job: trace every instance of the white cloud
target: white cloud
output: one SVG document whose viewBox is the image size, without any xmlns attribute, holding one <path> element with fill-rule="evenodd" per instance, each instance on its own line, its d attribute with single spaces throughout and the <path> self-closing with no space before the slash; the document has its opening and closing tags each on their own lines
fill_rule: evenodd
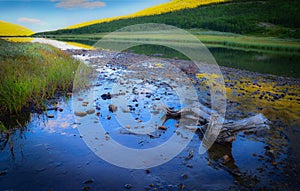
<svg viewBox="0 0 300 191">
<path fill-rule="evenodd" d="M 17 21 L 25 23 L 38 24 L 40 25 L 44 24 L 41 20 L 33 18 L 21 17 L 17 19 Z"/>
<path fill-rule="evenodd" d="M 99 7 L 101 7 L 105 6 L 105 3 L 100 1 L 86 0 L 49 0 L 52 2 L 56 2 L 56 6 L 62 8 L 87 8 L 91 9 Z"/>
</svg>

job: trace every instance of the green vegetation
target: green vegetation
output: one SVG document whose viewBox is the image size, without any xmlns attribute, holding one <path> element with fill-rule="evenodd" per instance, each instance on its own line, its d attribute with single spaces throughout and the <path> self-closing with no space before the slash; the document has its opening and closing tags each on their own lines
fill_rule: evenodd
<svg viewBox="0 0 300 191">
<path fill-rule="evenodd" d="M 276 53 L 295 54 L 300 55 L 300 42 L 295 40 L 282 39 L 278 38 L 270 37 L 259 37 L 240 35 L 232 33 L 224 32 L 196 30 L 190 30 L 190 32 L 198 38 L 204 44 L 209 47 L 218 47 L 234 49 L 245 50 L 251 50 L 259 52 L 271 52 Z M 153 32 L 149 32 L 145 33 L 120 33 L 112 37 L 115 39 L 117 39 L 121 42 L 127 40 L 146 40 L 144 41 L 150 40 L 153 42 L 157 41 L 158 42 L 162 40 L 164 41 L 167 40 L 171 43 L 173 42 L 177 42 L 180 40 L 184 40 L 180 35 L 166 34 L 167 35 L 160 34 Z M 97 34 L 78 34 L 50 35 L 47 37 L 59 40 L 70 42 L 76 42 L 92 46 L 99 40 L 100 40 L 108 33 L 99 33 Z M 193 43 L 188 43 L 189 47 L 193 47 Z"/>
<path fill-rule="evenodd" d="M 18 113 L 23 109 L 33 107 L 36 109 L 40 109 L 46 99 L 54 96 L 54 93 L 58 90 L 66 91 L 70 89 L 79 61 L 75 61 L 71 56 L 66 53 L 51 46 L 47 45 L 27 43 L 14 43 L 0 40 L 0 73 L 1 77 L 0 82 L 0 111 L 4 114 L 5 112 Z"/>
<path fill-rule="evenodd" d="M 300 38 L 300 1 L 296 0 L 288 0 L 284 1 L 278 0 L 259 1 L 253 0 L 249 1 L 243 0 L 234 0 L 234 1 L 218 4 L 212 4 L 190 9 L 186 9 L 163 14 L 159 15 L 139 17 L 117 20 L 96 24 L 74 29 L 67 29 L 49 32 L 35 34 L 35 36 L 44 35 L 80 34 L 90 34 L 108 32 L 114 31 L 123 27 L 135 24 L 150 23 L 164 23 L 186 29 L 206 29 L 224 32 L 230 32 L 234 33 L 261 36 L 270 36 L 284 38 Z"/>
</svg>

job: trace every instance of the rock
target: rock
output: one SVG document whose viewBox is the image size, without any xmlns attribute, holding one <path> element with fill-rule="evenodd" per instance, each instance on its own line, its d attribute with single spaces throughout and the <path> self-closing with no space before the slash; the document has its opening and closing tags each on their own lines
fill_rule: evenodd
<svg viewBox="0 0 300 191">
<path fill-rule="evenodd" d="M 0 176 L 3 176 L 7 174 L 9 172 L 5 170 L 6 171 L 0 171 Z"/>
<path fill-rule="evenodd" d="M 47 117 L 50 118 L 54 118 L 54 114 L 47 114 Z"/>
<path fill-rule="evenodd" d="M 167 130 L 167 127 L 165 126 L 159 126 L 159 129 L 162 130 Z"/>
<path fill-rule="evenodd" d="M 102 114 L 99 112 L 97 112 L 96 115 L 99 116 Z"/>
<path fill-rule="evenodd" d="M 57 109 L 61 112 L 63 111 L 63 108 L 61 108 Z"/>
<path fill-rule="evenodd" d="M 83 182 L 85 184 L 90 184 L 94 182 L 94 180 L 92 179 L 90 179 Z"/>
<path fill-rule="evenodd" d="M 110 99 L 111 99 L 111 94 L 109 92 L 106 94 L 102 94 L 101 97 L 103 100 Z"/>
<path fill-rule="evenodd" d="M 179 190 L 180 189 L 184 189 L 185 187 L 185 185 L 181 183 L 181 184 L 178 185 Z"/>
<path fill-rule="evenodd" d="M 82 106 L 86 106 L 90 103 L 88 102 L 84 102 L 83 101 Z"/>
<path fill-rule="evenodd" d="M 268 149 L 270 150 L 266 150 L 265 154 L 266 152 L 266 156 L 267 155 L 272 158 L 276 158 L 276 152 L 272 149 Z"/>
<path fill-rule="evenodd" d="M 146 169 L 145 171 L 148 175 L 150 173 L 150 169 Z"/>
<path fill-rule="evenodd" d="M 89 109 L 85 112 L 88 114 L 92 114 L 95 113 L 95 110 L 93 109 Z"/>
<path fill-rule="evenodd" d="M 195 151 L 191 150 L 190 149 L 189 154 L 186 158 L 185 156 L 185 160 L 191 160 L 189 159 L 193 158 L 194 154 L 194 152 Z"/>
<path fill-rule="evenodd" d="M 76 111 L 74 113 L 76 116 L 83 117 L 87 115 L 87 113 L 86 112 Z"/>
<path fill-rule="evenodd" d="M 222 158 L 222 164 L 225 164 L 232 160 L 230 156 L 228 155 L 224 155 Z"/>
<path fill-rule="evenodd" d="M 112 104 L 109 105 L 109 110 L 110 112 L 114 112 L 117 111 L 118 107 Z"/>
<path fill-rule="evenodd" d="M 109 115 L 107 115 L 107 119 L 110 120 L 111 118 L 111 116 Z"/>
<path fill-rule="evenodd" d="M 123 186 L 127 189 L 131 189 L 132 187 L 132 185 L 130 184 L 126 184 Z"/>
<path fill-rule="evenodd" d="M 185 179 L 189 176 L 186 174 L 182 174 L 181 177 Z"/>
</svg>

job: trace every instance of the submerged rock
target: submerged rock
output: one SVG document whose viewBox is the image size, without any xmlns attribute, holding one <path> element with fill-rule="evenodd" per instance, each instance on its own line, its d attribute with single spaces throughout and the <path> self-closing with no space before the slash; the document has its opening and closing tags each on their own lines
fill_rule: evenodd
<svg viewBox="0 0 300 191">
<path fill-rule="evenodd" d="M 75 111 L 74 113 L 76 116 L 83 117 L 87 115 L 87 112 Z"/>
<path fill-rule="evenodd" d="M 105 94 L 102 94 L 101 97 L 103 100 L 110 99 L 111 99 L 111 94 L 109 93 Z"/>
<path fill-rule="evenodd" d="M 130 184 L 126 184 L 123 186 L 127 189 L 131 189 L 132 187 L 132 185 Z"/>
<path fill-rule="evenodd" d="M 109 110 L 110 112 L 114 112 L 117 111 L 118 107 L 112 104 L 109 105 Z"/>
<path fill-rule="evenodd" d="M 88 114 L 92 114 L 95 113 L 95 110 L 93 109 L 89 109 L 85 112 Z"/>
<path fill-rule="evenodd" d="M 54 114 L 47 114 L 47 117 L 50 118 L 54 118 Z"/>
</svg>

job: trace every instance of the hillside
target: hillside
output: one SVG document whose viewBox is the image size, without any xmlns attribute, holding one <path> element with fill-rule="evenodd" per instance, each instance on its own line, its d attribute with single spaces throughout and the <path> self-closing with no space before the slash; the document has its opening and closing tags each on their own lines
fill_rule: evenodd
<svg viewBox="0 0 300 191">
<path fill-rule="evenodd" d="M 3 21 L 0 20 L 0 36 L 28 36 L 33 34 L 34 32 L 29 29 L 26 28 L 22 26 Z"/>
<path fill-rule="evenodd" d="M 90 34 L 106 32 L 111 32 L 123 27 L 135 24 L 148 23 L 164 23 L 186 29 L 205 29 L 226 32 L 231 32 L 241 34 L 247 34 L 261 36 L 270 36 L 294 38 L 300 38 L 300 1 L 296 0 L 289 0 L 283 1 L 279 0 L 255 1 L 236 0 L 230 2 L 201 6 L 194 8 L 175 11 L 158 15 L 147 16 L 116 20 L 87 26 L 74 29 L 67 29 L 49 32 L 42 34 L 50 35 L 73 34 Z"/>
<path fill-rule="evenodd" d="M 144 16 L 157 15 L 169 12 L 176 11 L 184 9 L 194 8 L 199 6 L 204 5 L 215 3 L 219 3 L 224 2 L 230 0 L 172 0 L 172 1 L 148 8 L 145 9 L 132 14 L 121 16 L 90 21 L 82 23 L 77 24 L 72 26 L 66 27 L 66 29 L 73 29 L 82 27 L 90 25 L 102 23 L 109 22 L 121 19 L 125 19 L 139 17 Z"/>
</svg>

